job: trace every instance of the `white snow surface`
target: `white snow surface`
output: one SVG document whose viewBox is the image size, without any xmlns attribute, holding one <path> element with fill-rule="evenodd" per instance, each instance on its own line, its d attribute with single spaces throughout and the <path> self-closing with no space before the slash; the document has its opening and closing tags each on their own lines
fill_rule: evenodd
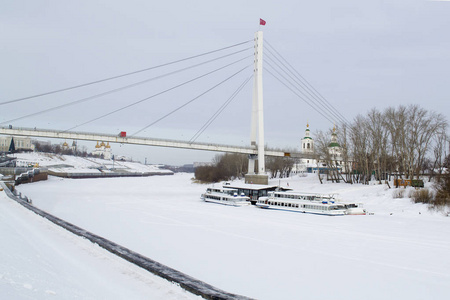
<svg viewBox="0 0 450 300">
<path fill-rule="evenodd" d="M 120 161 L 107 160 L 93 157 L 80 157 L 68 155 L 59 155 L 47 153 L 42 153 L 32 152 L 30 153 L 18 153 L 13 155 L 17 158 L 18 165 L 38 164 L 42 167 L 46 167 L 50 170 L 58 172 L 71 173 L 77 172 L 78 173 L 100 173 L 99 168 L 104 172 L 108 172 L 112 169 L 128 172 L 146 172 L 169 173 L 173 173 L 170 170 L 160 169 L 161 165 L 145 165 L 138 162 Z"/>
<path fill-rule="evenodd" d="M 234 207 L 202 202 L 199 196 L 208 186 L 191 182 L 192 174 L 177 174 L 171 176 L 95 179 L 64 179 L 51 177 L 46 181 L 17 186 L 18 190 L 32 199 L 35 206 L 88 230 L 196 278 L 229 292 L 262 299 L 450 299 L 450 219 L 441 212 L 429 211 L 425 205 L 412 203 L 409 198 L 393 199 L 393 190 L 384 185 L 366 185 L 325 182 L 321 185 L 316 176 L 300 177 L 270 181 L 299 191 L 323 193 L 337 193 L 342 200 L 361 202 L 374 215 L 333 217 L 262 209 L 254 207 Z M 0 228 L 3 237 L 0 270 L 0 293 L 17 297 L 55 292 L 59 295 L 80 295 L 84 298 L 120 298 L 129 291 L 128 299 L 137 298 L 149 279 L 131 267 L 106 254 L 101 250 L 78 238 L 72 237 L 9 201 L 2 199 L 2 223 Z M 170 299 L 165 296 L 171 292 L 171 286 L 159 296 L 147 297 L 153 299 Z"/>
<path fill-rule="evenodd" d="M 152 274 L 116 256 L 83 238 L 77 236 L 26 209 L 6 196 L 5 192 L 0 192 L 0 234 L 2 241 L 0 249 L 0 299 L 201 299 L 183 290 L 178 286 Z"/>
</svg>

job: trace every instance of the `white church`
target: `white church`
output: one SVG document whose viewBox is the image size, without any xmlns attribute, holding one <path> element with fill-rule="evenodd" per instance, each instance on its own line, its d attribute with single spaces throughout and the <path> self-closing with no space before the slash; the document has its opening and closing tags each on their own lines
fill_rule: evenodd
<svg viewBox="0 0 450 300">
<path fill-rule="evenodd" d="M 303 158 L 294 163 L 292 170 L 292 173 L 314 173 L 326 171 L 327 167 L 326 162 L 315 159 L 311 159 Z M 337 140 L 336 128 L 334 126 L 331 136 L 331 140 L 328 146 L 328 150 L 334 161 L 336 161 L 338 165 L 342 165 L 342 153 L 341 148 Z M 315 154 L 314 140 L 311 136 L 309 127 L 308 123 L 305 131 L 305 135 L 301 141 L 301 152 L 305 154 Z"/>
<path fill-rule="evenodd" d="M 98 156 L 104 159 L 106 159 L 108 160 L 112 158 L 111 146 L 109 145 L 109 141 L 106 145 L 103 141 L 101 143 L 97 142 L 95 149 L 92 153 L 94 156 Z"/>
</svg>

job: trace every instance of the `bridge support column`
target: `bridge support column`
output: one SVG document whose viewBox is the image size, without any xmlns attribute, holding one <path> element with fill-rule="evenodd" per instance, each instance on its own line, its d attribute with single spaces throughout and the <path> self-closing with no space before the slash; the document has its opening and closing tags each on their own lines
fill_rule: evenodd
<svg viewBox="0 0 450 300">
<path fill-rule="evenodd" d="M 264 184 L 268 185 L 268 176 L 265 171 L 265 154 L 264 131 L 263 108 L 263 96 L 262 73 L 263 45 L 263 32 L 258 30 L 255 34 L 255 48 L 254 71 L 254 80 L 252 101 L 251 132 L 251 146 L 257 148 L 258 152 L 258 171 L 255 175 L 255 161 L 257 159 L 253 156 L 249 158 L 249 162 L 248 173 L 245 177 L 245 183 Z"/>
<path fill-rule="evenodd" d="M 253 154 L 249 154 L 248 157 L 249 161 L 248 170 L 247 174 L 250 175 L 254 175 L 255 173 L 255 162 L 257 158 L 257 155 Z"/>
</svg>

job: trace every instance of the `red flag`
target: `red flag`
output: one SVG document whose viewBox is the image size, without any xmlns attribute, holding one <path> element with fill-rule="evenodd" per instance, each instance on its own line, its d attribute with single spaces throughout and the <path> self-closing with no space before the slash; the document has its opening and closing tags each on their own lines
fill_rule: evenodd
<svg viewBox="0 0 450 300">
<path fill-rule="evenodd" d="M 260 25 L 266 25 L 266 21 L 264 21 L 264 20 L 260 18 Z"/>
</svg>

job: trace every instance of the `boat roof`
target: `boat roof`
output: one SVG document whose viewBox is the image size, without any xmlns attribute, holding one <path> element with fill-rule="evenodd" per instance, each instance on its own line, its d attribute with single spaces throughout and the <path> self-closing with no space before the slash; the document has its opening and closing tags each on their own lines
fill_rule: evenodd
<svg viewBox="0 0 450 300">
<path fill-rule="evenodd" d="M 279 193 L 282 193 L 296 195 L 314 196 L 328 197 L 332 197 L 334 195 L 332 194 L 327 194 L 317 193 L 305 192 L 290 190 L 282 190 L 278 191 L 275 192 Z"/>
<path fill-rule="evenodd" d="M 249 184 L 237 182 L 238 183 L 224 183 L 223 186 L 225 188 L 245 189 L 254 190 L 263 190 L 265 189 L 270 190 L 274 190 L 278 188 L 282 189 L 283 190 L 291 190 L 281 187 L 280 187 L 277 185 L 267 185 L 253 184 Z"/>
<path fill-rule="evenodd" d="M 238 189 L 234 188 L 228 186 L 225 186 L 221 187 L 209 187 L 206 189 L 212 190 L 216 190 L 237 191 L 237 190 Z"/>
</svg>

